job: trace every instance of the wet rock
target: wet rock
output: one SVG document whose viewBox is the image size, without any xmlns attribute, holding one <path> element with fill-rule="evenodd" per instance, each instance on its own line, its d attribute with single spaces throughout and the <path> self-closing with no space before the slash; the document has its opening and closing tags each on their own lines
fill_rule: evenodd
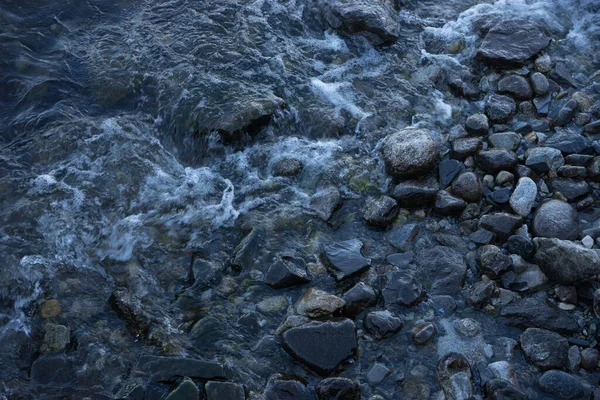
<svg viewBox="0 0 600 400">
<path fill-rule="evenodd" d="M 583 368 L 590 370 L 596 368 L 599 360 L 599 353 L 597 349 L 591 348 L 586 348 L 581 351 L 581 364 Z"/>
<path fill-rule="evenodd" d="M 570 99 L 559 111 L 557 116 L 554 122 L 555 126 L 563 126 L 571 122 L 577 110 L 578 105 L 576 100 Z"/>
<path fill-rule="evenodd" d="M 250 270 L 253 268 L 256 257 L 257 248 L 259 247 L 261 239 L 261 230 L 257 228 L 253 228 L 239 243 L 234 250 L 234 256 L 231 264 L 237 269 L 243 269 Z"/>
<path fill-rule="evenodd" d="M 549 186 L 552 192 L 559 192 L 566 197 L 567 201 L 572 201 L 582 196 L 587 195 L 590 191 L 588 184 L 584 181 L 576 181 L 571 179 L 563 178 L 556 178 L 549 181 Z"/>
<path fill-rule="evenodd" d="M 491 192 L 485 191 L 486 198 L 491 202 L 495 204 L 504 204 L 509 202 L 511 192 L 511 188 L 497 188 Z"/>
<path fill-rule="evenodd" d="M 479 152 L 476 158 L 477 164 L 483 171 L 494 174 L 503 170 L 512 171 L 517 164 L 517 158 L 514 153 L 504 149 L 493 149 Z"/>
<path fill-rule="evenodd" d="M 464 338 L 472 338 L 478 335 L 481 330 L 481 326 L 474 320 L 470 318 L 466 318 L 455 321 L 454 328 L 458 334 Z"/>
<path fill-rule="evenodd" d="M 430 249 L 422 251 L 418 254 L 417 261 L 417 278 L 421 282 L 426 283 L 431 294 L 446 294 L 450 295 L 458 293 L 461 289 L 464 282 L 467 266 L 462 255 L 455 250 L 445 246 L 436 246 Z"/>
<path fill-rule="evenodd" d="M 435 214 L 443 216 L 454 215 L 459 214 L 467 206 L 466 202 L 462 199 L 444 190 L 442 190 L 437 193 L 436 200 L 433 206 L 433 210 Z"/>
<path fill-rule="evenodd" d="M 408 180 L 410 181 L 405 181 L 396 185 L 392 192 L 392 196 L 396 199 L 401 207 L 409 208 L 418 207 L 427 207 L 432 203 L 436 196 L 438 188 L 425 181 L 425 182 L 414 180 Z"/>
<path fill-rule="evenodd" d="M 559 283 L 567 285 L 594 277 L 600 273 L 600 256 L 594 250 L 588 249 L 576 243 L 564 240 L 543 238 L 539 237 L 534 239 L 534 243 L 537 249 L 535 257 L 536 262 L 549 278 Z"/>
<path fill-rule="evenodd" d="M 342 280 L 348 277 L 361 272 L 370 266 L 371 260 L 363 257 L 360 252 L 363 244 L 360 240 L 355 239 L 345 241 L 336 243 L 325 247 L 324 255 L 328 266 L 337 280 Z"/>
<path fill-rule="evenodd" d="M 546 76 L 539 72 L 535 72 L 530 75 L 530 79 L 536 96 L 544 96 L 548 93 L 549 89 L 549 83 Z"/>
<path fill-rule="evenodd" d="M 502 94 L 507 94 L 516 99 L 521 100 L 529 100 L 533 98 L 533 91 L 528 81 L 525 77 L 518 75 L 509 75 L 500 79 L 498 83 L 498 92 Z"/>
<path fill-rule="evenodd" d="M 354 323 L 348 319 L 323 322 L 312 322 L 298 327 L 292 328 L 284 332 L 282 336 L 282 344 L 286 351 L 306 365 L 310 368 L 321 374 L 329 374 L 343 361 L 354 355 L 357 347 L 356 329 Z"/>
<path fill-rule="evenodd" d="M 544 144 L 545 146 L 560 150 L 564 154 L 571 154 L 584 152 L 590 147 L 590 143 L 588 139 L 581 135 L 563 130 L 561 130 L 546 140 Z"/>
<path fill-rule="evenodd" d="M 539 26 L 525 20 L 514 19 L 510 20 L 506 19 L 501 21 L 491 29 L 487 33 L 476 54 L 477 59 L 493 67 L 518 67 L 524 64 L 549 45 L 550 39 Z"/>
<path fill-rule="evenodd" d="M 395 10 L 391 7 L 391 3 L 382 1 L 372 2 L 361 0 L 346 1 L 338 0 L 319 2 L 325 11 L 325 17 L 328 23 L 335 29 L 340 29 L 350 34 L 363 34 L 370 40 L 378 45 L 383 44 L 388 44 L 396 40 L 398 36 L 398 30 Z"/>
<path fill-rule="evenodd" d="M 442 388 L 447 399 L 470 399 L 473 395 L 472 379 L 473 377 L 469 363 L 463 354 L 456 353 L 449 353 L 440 359 L 436 366 L 436 378 L 439 384 Z"/>
<path fill-rule="evenodd" d="M 322 220 L 327 221 L 330 219 L 334 211 L 340 206 L 342 199 L 339 190 L 334 187 L 329 187 L 319 191 L 312 196 L 310 200 L 309 206 Z"/>
<path fill-rule="evenodd" d="M 534 298 L 526 298 L 517 302 L 514 301 L 502 308 L 499 315 L 506 318 L 509 325 L 519 327 L 524 329 L 534 327 L 554 331 L 561 333 L 571 333 L 579 330 L 579 326 L 575 320 L 568 312 L 560 310 Z"/>
<path fill-rule="evenodd" d="M 359 282 L 344 294 L 342 298 L 346 302 L 342 312 L 344 316 L 353 317 L 358 315 L 367 308 L 376 305 L 377 301 L 377 295 L 374 289 L 362 282 Z"/>
<path fill-rule="evenodd" d="M 509 202 L 513 210 L 522 217 L 526 217 L 530 213 L 535 201 L 537 194 L 537 187 L 533 180 L 527 177 L 524 177 L 519 179 L 517 186 L 510 198 Z"/>
<path fill-rule="evenodd" d="M 392 271 L 387 274 L 387 282 L 382 292 L 382 293 L 386 307 L 393 304 L 397 304 L 403 306 L 410 307 L 420 302 L 423 292 L 423 288 L 421 283 L 404 271 Z"/>
<path fill-rule="evenodd" d="M 482 190 L 481 182 L 475 174 L 471 172 L 465 172 L 460 175 L 452 184 L 452 191 L 455 195 L 459 196 L 463 199 L 468 202 L 478 202 L 481 196 Z M 464 207 L 460 210 L 464 209 Z"/>
<path fill-rule="evenodd" d="M 575 209 L 565 202 L 557 200 L 550 200 L 539 207 L 534 216 L 532 226 L 532 231 L 533 235 L 538 237 L 555 238 L 566 240 L 576 240 L 579 235 L 579 218 Z"/>
<path fill-rule="evenodd" d="M 170 393 L 164 400 L 194 400 L 200 398 L 200 392 L 198 388 L 192 380 L 186 377 L 177 387 L 177 388 Z M 235 397 L 232 399 L 236 399 Z M 243 397 L 240 399 L 244 399 Z"/>
<path fill-rule="evenodd" d="M 245 400 L 245 395 L 243 385 L 227 382 L 222 382 L 210 381 L 205 384 L 206 400 Z"/>
<path fill-rule="evenodd" d="M 218 119 L 207 121 L 199 125 L 205 126 L 205 132 L 216 131 L 227 141 L 231 141 L 239 138 L 244 133 L 255 134 L 269 124 L 274 114 L 285 105 L 284 100 L 272 94 L 267 94 L 259 97 L 252 98 L 248 98 L 239 102 L 235 102 L 235 108 L 222 113 Z"/>
<path fill-rule="evenodd" d="M 490 277 L 490 278 L 495 279 L 499 277 L 505 272 L 509 270 L 512 265 L 511 258 L 503 253 L 499 247 L 492 245 L 484 245 L 478 251 L 478 261 L 482 272 Z"/>
<path fill-rule="evenodd" d="M 559 150 L 547 147 L 536 147 L 528 151 L 525 165 L 530 168 L 539 173 L 545 173 L 551 170 L 556 170 L 564 164 L 564 159 L 561 152 Z"/>
<path fill-rule="evenodd" d="M 137 296 L 130 291 L 124 288 L 118 288 L 114 290 L 109 299 L 109 304 L 118 317 L 125 322 L 130 333 L 135 336 L 148 334 L 153 324 L 153 319 L 146 311 L 142 309 L 141 302 Z"/>
<path fill-rule="evenodd" d="M 303 168 L 303 164 L 301 160 L 292 158 L 284 158 L 275 163 L 273 167 L 273 176 L 286 177 L 294 177 L 300 174 Z"/>
<path fill-rule="evenodd" d="M 57 316 L 61 313 L 61 307 L 59 301 L 55 299 L 51 299 L 44 302 L 40 310 L 40 316 L 45 319 L 53 318 Z"/>
<path fill-rule="evenodd" d="M 342 309 L 345 304 L 345 301 L 339 297 L 318 289 L 313 288 L 309 288 L 297 302 L 295 308 L 297 313 L 312 318 L 318 318 L 330 315 Z"/>
<path fill-rule="evenodd" d="M 288 299 L 284 296 L 273 296 L 265 298 L 257 303 L 257 310 L 263 313 L 279 313 L 287 309 L 288 305 Z"/>
<path fill-rule="evenodd" d="M 480 139 L 476 138 L 461 138 L 455 140 L 452 145 L 452 153 L 453 157 L 459 160 L 463 160 L 477 153 L 482 149 L 483 143 Z"/>
<path fill-rule="evenodd" d="M 549 77 L 560 85 L 570 87 L 574 87 L 573 79 L 566 65 L 562 62 L 557 62 L 554 67 L 554 69 L 550 71 Z"/>
<path fill-rule="evenodd" d="M 584 132 L 595 134 L 596 133 L 600 133 L 600 121 L 594 121 L 584 126 Z"/>
<path fill-rule="evenodd" d="M 521 140 L 522 136 L 514 132 L 504 132 L 500 133 L 497 133 L 489 136 L 488 139 L 494 148 L 503 149 L 511 151 L 515 151 L 518 147 Z"/>
<path fill-rule="evenodd" d="M 314 395 L 309 388 L 299 381 L 295 379 L 286 379 L 278 374 L 270 378 L 264 391 L 264 400 L 314 400 Z"/>
<path fill-rule="evenodd" d="M 469 291 L 468 297 L 468 301 L 472 306 L 476 306 L 481 304 L 489 300 L 493 296 L 497 289 L 495 281 L 491 280 L 483 280 L 477 282 L 473 285 Z"/>
<path fill-rule="evenodd" d="M 64 350 L 70 342 L 70 329 L 63 325 L 50 325 L 46 327 L 46 331 L 44 337 L 42 341 L 41 349 L 40 349 L 42 353 L 55 352 Z"/>
<path fill-rule="evenodd" d="M 389 368 L 384 365 L 380 363 L 375 363 L 371 368 L 367 374 L 367 380 L 372 384 L 377 384 L 383 381 L 391 372 Z"/>
<path fill-rule="evenodd" d="M 569 348 L 567 355 L 568 364 L 568 368 L 571 372 L 575 372 L 579 369 L 581 361 L 581 353 L 579 347 L 575 345 L 574 345 Z"/>
<path fill-rule="evenodd" d="M 365 222 L 369 225 L 383 227 L 388 225 L 395 219 L 398 214 L 399 209 L 396 200 L 387 196 L 382 196 L 377 199 L 370 199 L 367 204 L 366 208 L 363 215 Z"/>
<path fill-rule="evenodd" d="M 445 160 L 440 162 L 438 166 L 438 170 L 440 181 L 441 187 L 445 187 L 449 185 L 453 181 L 456 176 L 464 170 L 464 164 L 456 160 Z"/>
<path fill-rule="evenodd" d="M 401 251 L 407 251 L 411 246 L 413 241 L 419 232 L 419 226 L 414 223 L 404 225 L 400 228 L 395 229 L 387 235 L 387 239 L 390 243 L 394 247 Z"/>
<path fill-rule="evenodd" d="M 53 354 L 46 355 L 43 355 L 34 361 L 31 367 L 30 380 L 37 385 L 62 386 L 71 382 L 76 373 L 72 360 L 63 355 Z"/>
<path fill-rule="evenodd" d="M 522 224 L 522 220 L 520 217 L 506 213 L 495 213 L 493 214 L 487 214 L 481 217 L 479 222 L 479 226 L 494 233 L 501 239 L 505 240 L 513 234 Z"/>
<path fill-rule="evenodd" d="M 516 112 L 516 105 L 515 101 L 511 98 L 507 96 L 495 94 L 491 94 L 488 98 L 485 104 L 485 112 L 488 117 L 492 122 L 497 123 L 504 123 L 509 122 Z"/>
<path fill-rule="evenodd" d="M 210 380 L 219 379 L 228 379 L 228 372 L 224 366 L 216 362 L 182 357 L 167 357 L 144 355 L 139 358 L 134 370 L 150 375 L 153 382 L 167 382 L 179 377 L 188 377 L 194 379 Z"/>
<path fill-rule="evenodd" d="M 515 254 L 520 256 L 526 260 L 532 260 L 535 252 L 532 240 L 519 235 L 514 235 L 509 237 L 507 241 L 507 248 L 510 254 Z"/>
<path fill-rule="evenodd" d="M 584 390 L 582 385 L 577 378 L 565 372 L 557 370 L 551 370 L 544 373 L 538 380 L 538 385 L 541 390 L 558 398 L 565 399 L 575 399 L 582 398 L 584 394 Z"/>
<path fill-rule="evenodd" d="M 467 132 L 473 135 L 487 135 L 489 128 L 489 124 L 487 116 L 484 114 L 478 113 L 468 117 L 465 123 L 465 128 Z"/>
<path fill-rule="evenodd" d="M 361 394 L 360 387 L 358 383 L 347 378 L 339 377 L 331 377 L 323 380 L 317 384 L 316 389 L 317 395 L 319 400 L 361 400 Z"/>
<path fill-rule="evenodd" d="M 501 379 L 497 379 L 495 378 L 488 381 L 485 385 L 485 392 L 487 396 L 490 400 L 527 400 L 528 398 L 525 394 L 520 391 L 508 381 Z"/>
<path fill-rule="evenodd" d="M 311 281 L 306 272 L 306 266 L 305 261 L 299 258 L 283 256 L 278 260 L 275 261 L 269 268 L 264 278 L 264 282 L 272 288 L 279 289 L 299 285 L 309 282 Z"/>
<path fill-rule="evenodd" d="M 379 340 L 390 337 L 400 331 L 403 326 L 402 319 L 394 315 L 390 311 L 387 310 L 383 311 L 372 311 L 367 314 L 364 319 L 364 326 L 367 331 L 377 339 Z"/>
<path fill-rule="evenodd" d="M 536 328 L 528 328 L 520 337 L 520 341 L 521 347 L 529 360 L 542 369 L 560 369 L 567 365 L 567 355 L 569 346 L 568 341 L 559 334 L 547 330 Z"/>
<path fill-rule="evenodd" d="M 550 122 L 546 119 L 540 119 L 542 120 L 538 120 L 532 121 L 531 125 L 531 129 L 535 132 L 549 132 L 550 130 Z"/>
<path fill-rule="evenodd" d="M 312 321 L 307 317 L 299 315 L 289 315 L 280 326 L 276 329 L 275 334 L 279 336 L 289 329 L 303 325 Z"/>
<path fill-rule="evenodd" d="M 436 166 L 439 155 L 437 144 L 428 130 L 424 129 L 407 128 L 390 135 L 384 139 L 381 149 L 387 172 L 393 177 L 398 179 L 414 177 L 420 176 L 430 171 Z"/>
</svg>

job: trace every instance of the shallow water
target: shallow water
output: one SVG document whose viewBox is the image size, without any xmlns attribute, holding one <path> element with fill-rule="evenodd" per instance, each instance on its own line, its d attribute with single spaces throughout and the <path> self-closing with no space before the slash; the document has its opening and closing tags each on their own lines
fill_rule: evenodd
<svg viewBox="0 0 600 400">
<path fill-rule="evenodd" d="M 259 394 L 273 373 L 295 374 L 313 386 L 320 378 L 289 358 L 272 335 L 305 288 L 277 291 L 263 285 L 260 279 L 279 252 L 295 252 L 309 262 L 314 286 L 340 294 L 351 286 L 336 283 L 323 269 L 318 257 L 324 245 L 341 240 L 359 238 L 366 244 L 362 254 L 373 259 L 373 268 L 365 279 L 379 284 L 391 250 L 382 232 L 366 228 L 360 216 L 366 197 L 387 191 L 389 179 L 377 154 L 380 140 L 392 130 L 410 125 L 430 127 L 445 146 L 449 130 L 462 116 L 484 107 L 457 97 L 429 78 L 432 74 L 469 67 L 479 38 L 473 26 L 491 15 L 526 16 L 543 24 L 555 39 L 551 46 L 553 57 L 565 60 L 579 83 L 600 67 L 600 6 L 594 0 L 568 1 L 409 1 L 399 10 L 400 38 L 391 46 L 377 47 L 359 35 L 347 35 L 328 28 L 311 0 L 202 1 L 96 0 L 75 3 L 8 0 L 0 4 L 0 269 L 0 390 L 6 398 L 112 398 L 127 378 L 132 365 L 143 354 L 174 354 L 200 357 L 226 363 L 235 372 L 232 380 Z M 454 343 L 418 348 L 411 344 L 409 327 L 416 321 L 470 316 L 481 323 L 486 344 L 501 336 L 517 338 L 519 330 L 495 326 L 494 318 L 465 305 L 459 297 L 457 314 L 450 316 L 426 302 L 410 309 L 398 309 L 406 324 L 403 332 L 382 345 L 367 339 L 359 340 L 360 359 L 346 366 L 340 376 L 361 377 L 376 358 L 394 366 L 393 377 L 378 385 L 362 384 L 364 399 L 375 394 L 394 399 L 401 393 L 400 376 L 422 378 L 435 394 L 434 362 Z M 61 381 L 45 385 L 31 376 L 31 364 L 41 356 L 39 348 L 47 320 L 40 317 L 41 306 L 49 299 L 59 299 L 62 311 L 53 321 L 70 327 L 72 340 L 64 356 L 73 362 Z M 127 287 L 152 322 L 152 337 L 135 336 L 109 307 L 108 299 L 116 287 Z M 309 209 L 310 195 L 329 184 L 339 187 L 345 204 L 326 224 Z M 223 275 L 204 286 L 193 283 L 192 259 L 209 260 Z M 240 269 L 231 263 L 237 244 L 252 231 L 258 236 L 251 260 Z M 303 172 L 294 179 L 272 176 L 276 162 L 291 156 L 303 161 Z M 271 314 L 256 311 L 259 301 L 277 294 L 286 297 L 290 306 Z M 246 129 L 235 117 L 273 106 L 272 117 Z M 521 389 L 539 399 L 533 372 L 523 362 Z M 463 49 L 455 55 L 438 50 L 461 38 Z"/>
</svg>

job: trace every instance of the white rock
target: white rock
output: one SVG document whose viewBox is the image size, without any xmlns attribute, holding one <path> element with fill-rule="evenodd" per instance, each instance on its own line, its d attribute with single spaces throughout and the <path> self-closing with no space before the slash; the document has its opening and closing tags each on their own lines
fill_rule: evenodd
<svg viewBox="0 0 600 400">
<path fill-rule="evenodd" d="M 531 178 L 525 177 L 519 179 L 517 186 L 510 198 L 509 202 L 514 211 L 522 217 L 526 217 L 531 211 L 537 195 L 537 187 L 535 183 Z"/>
<path fill-rule="evenodd" d="M 593 238 L 588 235 L 587 234 L 581 241 L 584 247 L 591 249 L 593 247 L 594 243 L 594 242 Z"/>
</svg>

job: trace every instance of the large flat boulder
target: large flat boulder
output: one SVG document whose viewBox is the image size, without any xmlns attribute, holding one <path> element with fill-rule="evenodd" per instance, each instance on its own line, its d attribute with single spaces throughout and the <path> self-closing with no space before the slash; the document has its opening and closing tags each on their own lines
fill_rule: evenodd
<svg viewBox="0 0 600 400">
<path fill-rule="evenodd" d="M 533 240 L 536 250 L 535 258 L 536 262 L 547 276 L 554 281 L 566 285 L 570 285 L 588 279 L 593 278 L 600 273 L 600 257 L 596 251 L 567 240 L 562 240 L 554 238 L 546 238 L 538 237 Z"/>
</svg>

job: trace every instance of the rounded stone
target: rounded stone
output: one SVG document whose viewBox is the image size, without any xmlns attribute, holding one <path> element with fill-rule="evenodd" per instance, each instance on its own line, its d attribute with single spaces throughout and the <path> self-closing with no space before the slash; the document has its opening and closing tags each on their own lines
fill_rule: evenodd
<svg viewBox="0 0 600 400">
<path fill-rule="evenodd" d="M 583 387 L 579 380 L 572 375 L 562 371 L 556 370 L 551 370 L 546 372 L 539 378 L 538 383 L 539 387 L 545 392 L 562 399 L 576 399 L 581 398 L 584 394 Z"/>
<path fill-rule="evenodd" d="M 384 139 L 381 150 L 387 173 L 396 178 L 400 179 L 420 176 L 432 170 L 436 165 L 439 156 L 438 147 L 429 130 L 425 129 L 407 128 L 390 135 Z"/>
<path fill-rule="evenodd" d="M 435 325 L 429 322 L 424 322 L 418 324 L 414 326 L 411 332 L 413 342 L 418 345 L 423 345 L 430 341 L 437 332 Z"/>
<path fill-rule="evenodd" d="M 53 299 L 46 301 L 42 306 L 40 312 L 40 316 L 45 319 L 53 318 L 57 316 L 61 313 L 61 307 L 59 301 L 55 299 Z"/>
<path fill-rule="evenodd" d="M 567 203 L 559 200 L 552 200 L 541 205 L 536 212 L 533 219 L 533 235 L 539 237 L 556 238 L 566 240 L 577 240 L 579 233 L 579 222 L 576 210 Z"/>
<path fill-rule="evenodd" d="M 504 77 L 499 81 L 498 86 L 498 92 L 503 94 L 507 94 L 519 100 L 528 100 L 533 98 L 533 92 L 531 87 L 528 81 L 525 77 L 517 75 L 509 75 Z"/>
<path fill-rule="evenodd" d="M 465 172 L 457 177 L 451 187 L 454 194 L 462 198 L 468 202 L 475 203 L 479 201 L 482 193 L 482 188 L 481 183 L 477 176 L 472 172 Z"/>
<path fill-rule="evenodd" d="M 465 128 L 468 133 L 475 135 L 487 135 L 489 128 L 489 124 L 487 116 L 484 114 L 478 113 L 468 117 L 465 123 Z"/>
<path fill-rule="evenodd" d="M 526 217 L 530 213 L 535 201 L 537 194 L 537 187 L 535 183 L 531 178 L 524 177 L 519 179 L 517 186 L 510 198 L 509 202 L 513 210 L 522 217 Z"/>
<path fill-rule="evenodd" d="M 462 337 L 470 338 L 474 337 L 478 335 L 481 329 L 480 324 L 474 320 L 470 318 L 463 318 L 465 319 L 457 320 L 454 324 L 454 328 Z"/>
</svg>

